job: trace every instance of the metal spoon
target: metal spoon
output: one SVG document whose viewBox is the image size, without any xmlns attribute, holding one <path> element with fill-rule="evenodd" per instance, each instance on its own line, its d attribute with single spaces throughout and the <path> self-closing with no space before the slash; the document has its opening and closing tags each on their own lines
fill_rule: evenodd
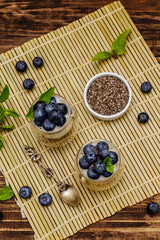
<svg viewBox="0 0 160 240">
<path fill-rule="evenodd" d="M 64 182 L 59 181 L 57 177 L 53 171 L 52 169 L 46 167 L 41 161 L 41 155 L 36 152 L 35 152 L 34 148 L 30 147 L 25 145 L 24 148 L 27 153 L 31 158 L 33 161 L 38 163 L 38 165 L 44 169 L 43 173 L 48 177 L 53 177 L 58 187 L 59 191 L 59 195 L 62 201 L 69 205 L 74 206 L 78 205 L 80 200 L 79 194 L 76 188 L 72 185 L 68 184 Z"/>
</svg>

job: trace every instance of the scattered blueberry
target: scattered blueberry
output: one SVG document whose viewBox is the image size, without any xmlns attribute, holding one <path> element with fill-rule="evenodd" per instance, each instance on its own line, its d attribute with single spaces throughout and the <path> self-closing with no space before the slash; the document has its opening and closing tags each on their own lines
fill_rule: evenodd
<svg viewBox="0 0 160 240">
<path fill-rule="evenodd" d="M 152 87 L 152 85 L 148 82 L 143 82 L 141 86 L 141 88 L 142 92 L 147 93 L 149 93 L 151 91 Z"/>
<path fill-rule="evenodd" d="M 90 168 L 89 168 L 87 172 L 87 176 L 91 179 L 98 179 L 100 175 L 95 171 L 94 167 Z"/>
<path fill-rule="evenodd" d="M 84 154 L 88 154 L 90 152 L 94 152 L 95 151 L 95 147 L 93 145 L 89 144 L 87 144 L 83 149 Z"/>
<path fill-rule="evenodd" d="M 51 103 L 55 104 L 56 102 L 56 98 L 54 97 L 52 97 L 50 101 L 50 103 Z"/>
<path fill-rule="evenodd" d="M 106 170 L 103 174 L 104 177 L 109 177 L 113 174 L 111 173 Z"/>
<path fill-rule="evenodd" d="M 116 152 L 110 151 L 109 153 L 109 157 L 112 159 L 112 163 L 113 165 L 117 163 L 118 159 L 118 154 Z"/>
<path fill-rule="evenodd" d="M 37 121 L 41 121 L 45 120 L 46 116 L 46 113 L 44 109 L 42 108 L 37 108 L 34 112 L 34 117 Z"/>
<path fill-rule="evenodd" d="M 66 105 L 63 103 L 58 103 L 57 105 L 58 109 L 60 112 L 61 113 L 64 115 L 67 114 L 68 110 Z"/>
<path fill-rule="evenodd" d="M 138 115 L 138 120 L 140 123 L 144 123 L 148 122 L 149 118 L 149 115 L 147 113 L 143 112 Z"/>
<path fill-rule="evenodd" d="M 56 104 L 54 103 L 48 103 L 50 104 L 46 105 L 45 110 L 47 114 L 49 114 L 54 110 L 56 110 L 57 112 L 58 109 Z"/>
<path fill-rule="evenodd" d="M 79 160 L 79 164 L 82 169 L 88 169 L 90 165 L 91 164 L 87 161 L 85 156 L 84 156 Z"/>
<path fill-rule="evenodd" d="M 98 161 L 96 163 L 95 161 L 94 169 L 95 167 L 95 171 L 99 174 L 103 174 L 105 172 L 106 168 L 106 164 L 102 162 Z"/>
<path fill-rule="evenodd" d="M 25 79 L 23 82 L 23 87 L 27 90 L 31 90 L 34 86 L 35 84 L 33 80 L 31 79 Z"/>
<path fill-rule="evenodd" d="M 47 119 L 45 120 L 44 121 L 42 127 L 43 125 L 43 127 L 46 131 L 50 131 L 54 130 L 55 126 L 55 124 L 48 119 Z"/>
<path fill-rule="evenodd" d="M 3 214 L 0 210 L 0 220 L 4 219 L 3 218 Z"/>
<path fill-rule="evenodd" d="M 152 202 L 148 204 L 147 209 L 148 213 L 153 214 L 154 214 L 158 213 L 159 209 L 159 206 L 156 202 Z"/>
<path fill-rule="evenodd" d="M 18 61 L 16 64 L 16 70 L 20 72 L 25 72 L 27 68 L 27 64 L 23 61 Z"/>
<path fill-rule="evenodd" d="M 97 150 L 100 151 L 103 149 L 104 149 L 108 150 L 109 148 L 108 144 L 106 142 L 102 141 L 98 143 L 96 147 Z"/>
<path fill-rule="evenodd" d="M 109 157 L 109 151 L 106 149 L 102 149 L 98 154 L 98 155 L 101 161 L 102 160 L 103 160 L 107 157 Z"/>
<path fill-rule="evenodd" d="M 32 193 L 32 189 L 31 188 L 27 186 L 23 186 L 20 190 L 19 193 L 20 197 L 24 198 L 22 199 L 27 199 L 31 197 Z"/>
<path fill-rule="evenodd" d="M 97 160 L 97 156 L 95 152 L 88 152 L 90 153 L 86 154 L 86 160 L 90 163 L 92 163 L 96 161 Z"/>
<path fill-rule="evenodd" d="M 33 65 L 37 68 L 41 67 L 43 64 L 43 59 L 40 57 L 35 57 L 33 61 Z"/>
<path fill-rule="evenodd" d="M 34 123 L 35 125 L 40 127 L 41 125 L 42 127 L 43 121 L 39 121 L 36 119 L 34 119 Z"/>
<path fill-rule="evenodd" d="M 59 122 L 63 115 L 58 111 L 54 110 L 48 115 L 50 121 L 52 121 L 56 124 Z"/>
<path fill-rule="evenodd" d="M 37 102 L 34 106 L 34 112 L 37 108 L 41 108 L 44 109 L 46 107 L 46 103 L 42 101 Z"/>
<path fill-rule="evenodd" d="M 64 124 L 66 123 L 66 117 L 64 116 L 62 116 L 57 123 L 57 126 L 61 127 L 65 125 Z"/>
<path fill-rule="evenodd" d="M 44 193 L 40 195 L 39 198 L 39 203 L 44 206 L 47 206 L 51 204 L 52 200 L 52 196 L 51 195 L 47 193 Z"/>
</svg>

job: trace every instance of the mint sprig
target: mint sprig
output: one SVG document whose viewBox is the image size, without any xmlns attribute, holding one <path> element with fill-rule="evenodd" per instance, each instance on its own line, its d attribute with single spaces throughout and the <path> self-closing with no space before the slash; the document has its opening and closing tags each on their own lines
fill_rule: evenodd
<svg viewBox="0 0 160 240">
<path fill-rule="evenodd" d="M 15 110 L 9 109 L 5 109 L 5 113 L 7 116 L 16 118 L 20 116 Z"/>
<path fill-rule="evenodd" d="M 12 130 L 13 130 L 14 126 L 12 125 L 8 126 L 0 126 L 0 130 L 9 130 L 7 131 Z"/>
<path fill-rule="evenodd" d="M 108 59 L 109 58 L 113 56 L 115 58 L 117 58 L 117 56 L 124 54 L 125 51 L 126 39 L 129 34 L 131 30 L 132 29 L 129 29 L 125 31 L 116 38 L 111 47 L 111 50 L 109 51 L 98 52 L 94 57 L 92 57 L 91 61 L 102 60 Z"/>
<path fill-rule="evenodd" d="M 0 201 L 3 201 L 8 200 L 15 195 L 14 194 L 14 193 L 10 187 L 11 186 L 7 186 L 3 187 L 0 191 Z"/>
<path fill-rule="evenodd" d="M 40 101 L 42 101 L 46 103 L 46 104 L 50 104 L 49 103 L 53 95 L 55 88 L 53 87 L 51 88 L 42 94 L 39 98 L 37 102 Z M 30 105 L 32 106 L 30 107 L 28 112 L 26 116 L 26 119 L 31 119 L 35 116 L 33 116 L 34 110 L 34 105 Z"/>
<path fill-rule="evenodd" d="M 111 173 L 115 172 L 114 171 L 114 165 L 112 163 L 112 159 L 110 157 L 106 157 L 103 161 L 106 165 L 106 171 L 110 172 Z"/>
<path fill-rule="evenodd" d="M 2 140 L 3 138 L 0 134 L 0 151 L 2 149 L 3 145 L 3 141 Z"/>
<path fill-rule="evenodd" d="M 8 99 L 9 95 L 9 90 L 8 85 L 5 85 L 5 86 L 2 91 L 0 95 L 0 103 L 2 103 L 6 101 Z"/>
</svg>

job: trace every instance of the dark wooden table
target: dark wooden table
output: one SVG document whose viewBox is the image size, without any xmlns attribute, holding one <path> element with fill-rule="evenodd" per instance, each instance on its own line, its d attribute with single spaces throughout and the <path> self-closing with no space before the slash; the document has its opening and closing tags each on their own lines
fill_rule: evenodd
<svg viewBox="0 0 160 240">
<path fill-rule="evenodd" d="M 26 0 L 0 0 L 0 53 L 22 44 L 27 41 L 67 24 L 107 4 L 113 2 L 109 0 Z M 148 199 L 132 207 L 123 210 L 111 217 L 91 225 L 68 239 L 73 240 L 92 240 L 90 239 L 99 240 L 160 240 L 160 213 L 152 217 L 147 214 L 146 208 L 148 203 L 154 200 L 160 204 L 160 194 L 150 199 Z M 152 50 L 157 59 L 160 61 L 160 0 L 121 0 L 136 25 Z M 27 220 L 21 218 L 19 207 L 15 203 L 13 199 L 5 202 L 0 202 L 0 209 L 4 215 L 3 221 L 0 221 L 0 240 L 33 240 L 33 232 Z M 5 186 L 4 177 L 0 173 L 0 187 Z"/>
</svg>

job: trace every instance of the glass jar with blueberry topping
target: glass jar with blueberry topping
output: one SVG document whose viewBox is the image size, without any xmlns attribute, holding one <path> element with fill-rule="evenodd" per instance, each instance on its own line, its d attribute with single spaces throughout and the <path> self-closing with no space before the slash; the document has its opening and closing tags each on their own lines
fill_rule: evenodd
<svg viewBox="0 0 160 240">
<path fill-rule="evenodd" d="M 76 175 L 79 181 L 84 184 L 85 187 L 95 190 L 100 191 L 111 188 L 112 187 L 120 180 L 123 174 L 124 168 L 124 162 L 119 151 L 115 145 L 114 145 L 110 142 L 106 140 L 100 139 L 95 139 L 84 144 L 80 149 L 77 154 L 75 165 Z"/>
<path fill-rule="evenodd" d="M 31 119 L 30 124 L 31 130 L 38 140 L 44 144 L 44 145 L 52 147 L 57 147 L 62 146 L 69 142 L 74 138 L 77 133 L 78 124 L 77 115 L 74 109 L 71 105 L 65 98 L 58 95 L 54 95 L 51 99 L 49 104 L 47 104 L 41 101 L 37 102 L 37 100 L 34 104 L 34 117 L 35 118 Z"/>
</svg>

